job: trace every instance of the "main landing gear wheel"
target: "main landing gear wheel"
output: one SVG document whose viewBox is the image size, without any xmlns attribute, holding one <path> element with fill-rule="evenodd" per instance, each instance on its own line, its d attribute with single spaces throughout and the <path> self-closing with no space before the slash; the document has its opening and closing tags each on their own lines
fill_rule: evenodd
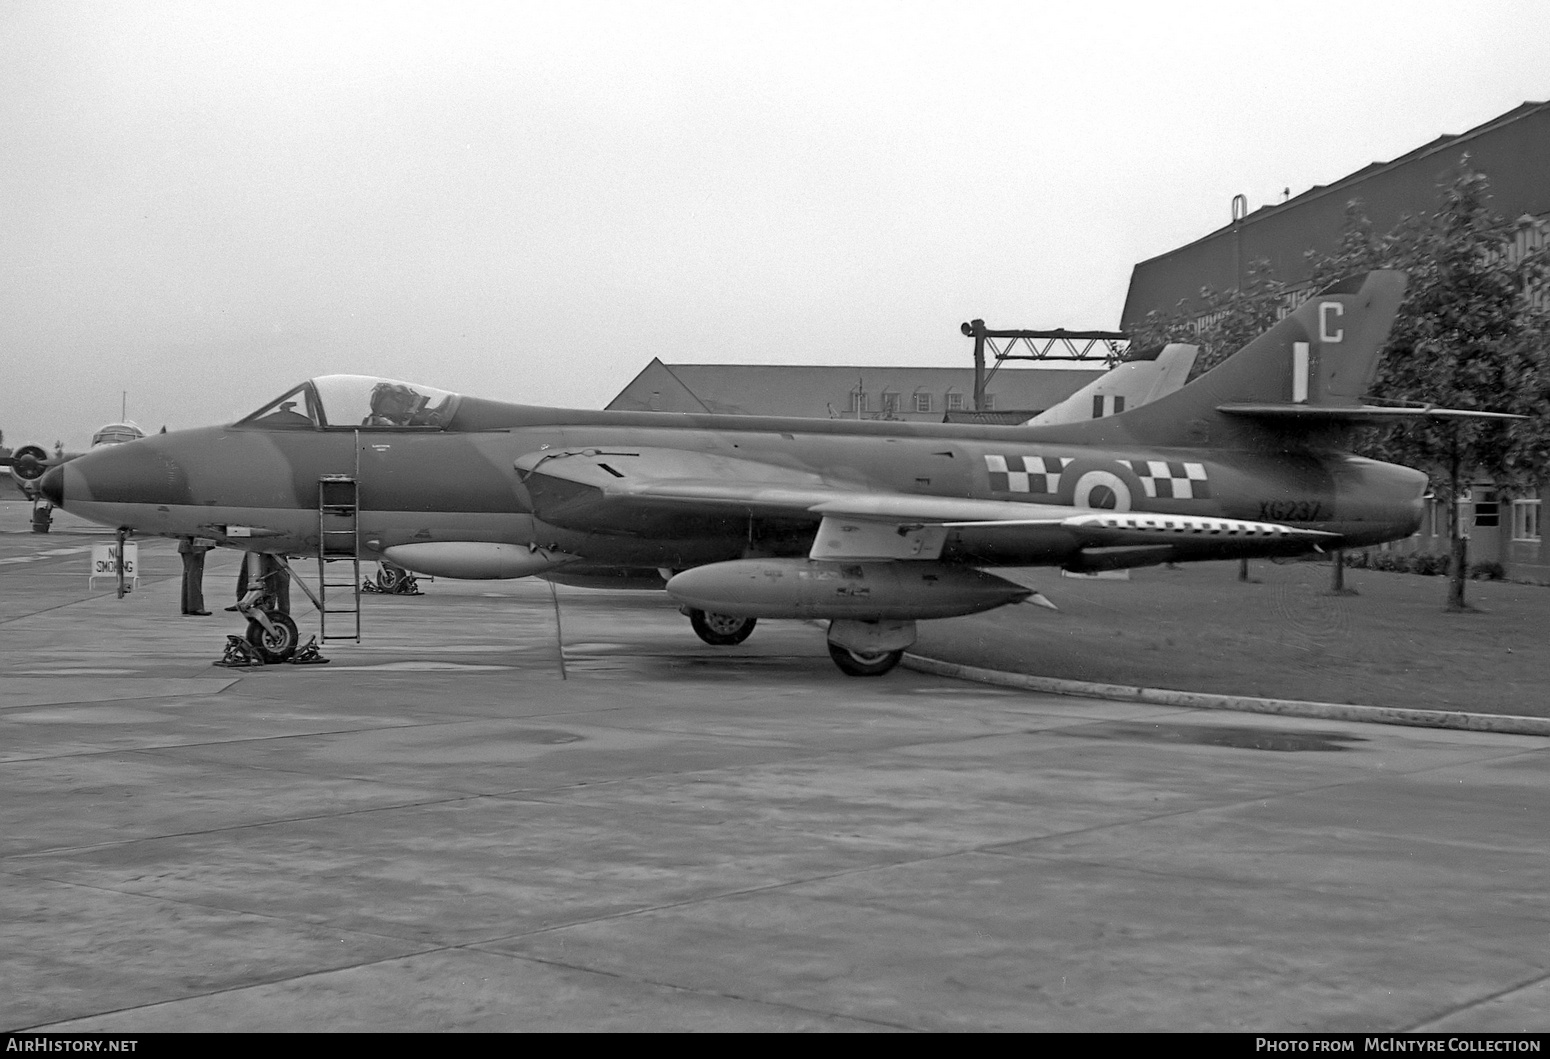
<svg viewBox="0 0 1550 1059">
<path fill-rule="evenodd" d="M 831 657 L 840 670 L 849 676 L 860 677 L 880 676 L 890 671 L 900 662 L 904 654 L 904 649 L 874 653 L 865 653 L 853 651 L 830 641 L 827 646 Z"/>
<path fill-rule="evenodd" d="M 276 611 L 265 614 L 274 627 L 274 632 L 269 631 L 258 621 L 250 620 L 246 634 L 247 641 L 254 646 L 266 664 L 280 663 L 290 658 L 297 649 L 299 637 L 297 627 L 288 614 Z"/>
<path fill-rule="evenodd" d="M 693 629 L 705 643 L 716 646 L 729 646 L 742 643 L 750 636 L 758 619 L 750 617 L 740 617 L 706 612 L 698 609 L 690 609 L 689 615 Z"/>
<path fill-rule="evenodd" d="M 375 580 L 378 587 L 383 593 L 392 593 L 397 591 L 406 578 L 407 571 L 401 568 L 384 564 L 379 567 Z"/>
</svg>

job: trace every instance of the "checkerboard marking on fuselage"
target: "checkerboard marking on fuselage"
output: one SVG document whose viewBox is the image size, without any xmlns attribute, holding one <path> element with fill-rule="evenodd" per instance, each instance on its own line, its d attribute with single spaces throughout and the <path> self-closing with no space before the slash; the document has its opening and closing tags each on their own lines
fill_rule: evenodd
<svg viewBox="0 0 1550 1059">
<path fill-rule="evenodd" d="M 1146 461 L 1134 460 L 1127 463 L 1139 478 L 1147 497 L 1169 499 L 1203 499 L 1211 497 L 1206 471 L 1203 464 L 1162 461 Z"/>
<path fill-rule="evenodd" d="M 1053 457 L 985 455 L 991 490 L 1051 496 L 1058 494 L 1061 471 L 1072 462 L 1072 458 Z"/>
</svg>

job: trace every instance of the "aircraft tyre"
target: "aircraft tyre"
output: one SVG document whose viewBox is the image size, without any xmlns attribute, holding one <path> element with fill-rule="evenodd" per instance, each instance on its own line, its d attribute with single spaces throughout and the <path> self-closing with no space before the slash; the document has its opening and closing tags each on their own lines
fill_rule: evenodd
<svg viewBox="0 0 1550 1059">
<path fill-rule="evenodd" d="M 297 650 L 299 635 L 296 625 L 289 615 L 278 611 L 265 612 L 275 628 L 274 634 L 269 632 L 258 621 L 250 621 L 246 633 L 246 640 L 254 646 L 266 664 L 280 663 L 289 659 Z"/>
<path fill-rule="evenodd" d="M 831 642 L 827 644 L 831 657 L 840 670 L 848 676 L 859 677 L 871 677 L 880 676 L 890 671 L 901 661 L 904 654 L 904 649 L 869 654 L 858 652 Z"/>
<path fill-rule="evenodd" d="M 706 612 L 698 609 L 692 609 L 688 612 L 694 632 L 706 643 L 715 646 L 730 646 L 742 643 L 750 636 L 758 619 L 750 617 L 740 617 Z"/>
<path fill-rule="evenodd" d="M 377 586 L 385 593 L 391 593 L 397 590 L 405 579 L 407 571 L 402 568 L 385 564 L 380 565 L 375 578 Z"/>
</svg>

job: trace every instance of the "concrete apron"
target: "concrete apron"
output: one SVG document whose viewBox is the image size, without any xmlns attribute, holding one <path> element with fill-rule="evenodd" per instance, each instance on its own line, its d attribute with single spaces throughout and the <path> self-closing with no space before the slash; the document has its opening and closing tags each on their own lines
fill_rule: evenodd
<svg viewBox="0 0 1550 1059">
<path fill-rule="evenodd" d="M 328 646 L 331 665 L 231 671 L 210 667 L 235 620 L 177 616 L 177 555 L 148 544 L 141 590 L 125 600 L 77 594 L 72 555 L 0 567 L 0 762 L 0 1027 L 107 1031 L 545 1029 L 1543 1030 L 1550 1007 L 1544 820 L 1550 807 L 1550 739 L 1490 732 L 1418 729 L 1063 696 L 900 671 L 880 680 L 845 679 L 828 660 L 821 633 L 800 622 L 766 622 L 739 648 L 707 648 L 660 594 L 559 591 L 568 678 L 561 681 L 547 585 L 432 582 L 423 597 L 366 597 L 366 642 Z M 234 571 L 214 563 L 206 598 L 222 605 Z"/>
</svg>

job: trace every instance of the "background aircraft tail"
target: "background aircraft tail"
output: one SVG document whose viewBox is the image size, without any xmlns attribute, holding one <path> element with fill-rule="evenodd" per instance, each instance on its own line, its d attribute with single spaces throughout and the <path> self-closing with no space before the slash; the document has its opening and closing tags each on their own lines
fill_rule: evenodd
<svg viewBox="0 0 1550 1059">
<path fill-rule="evenodd" d="M 1154 360 L 1122 363 L 1067 398 L 1027 421 L 1024 425 L 1046 425 L 1082 421 L 1120 413 L 1143 405 L 1175 391 L 1184 385 L 1199 352 L 1198 345 L 1168 344 Z"/>
<path fill-rule="evenodd" d="M 1097 444 L 1196 447 L 1292 448 L 1338 443 L 1348 437 L 1357 420 L 1342 417 L 1361 408 L 1406 287 L 1406 276 L 1399 271 L 1379 270 L 1349 277 L 1316 293 L 1276 325 L 1211 370 L 1175 392 L 1115 416 L 1040 430 L 1037 437 Z"/>
</svg>

